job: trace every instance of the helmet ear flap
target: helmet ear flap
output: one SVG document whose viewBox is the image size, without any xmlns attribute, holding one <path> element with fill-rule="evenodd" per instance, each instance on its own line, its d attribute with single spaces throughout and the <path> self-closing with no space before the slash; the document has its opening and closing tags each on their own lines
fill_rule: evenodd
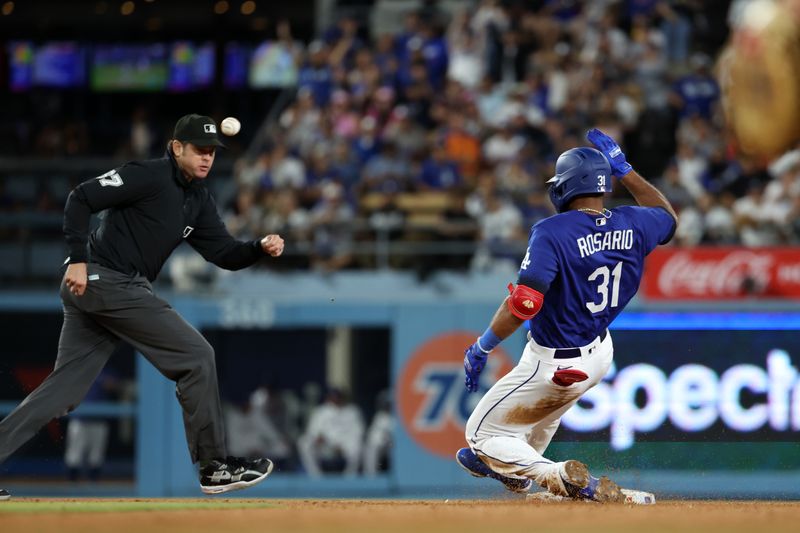
<svg viewBox="0 0 800 533">
<path fill-rule="evenodd" d="M 564 183 L 554 183 L 550 185 L 548 192 L 550 199 L 555 208 L 557 212 L 561 213 L 563 206 L 563 195 Z"/>
</svg>

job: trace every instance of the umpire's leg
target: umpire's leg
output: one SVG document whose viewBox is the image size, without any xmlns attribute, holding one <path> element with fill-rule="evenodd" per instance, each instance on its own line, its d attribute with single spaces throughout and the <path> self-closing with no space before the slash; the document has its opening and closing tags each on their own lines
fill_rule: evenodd
<svg viewBox="0 0 800 533">
<path fill-rule="evenodd" d="M 189 324 L 165 301 L 155 296 L 149 283 L 142 276 L 132 279 L 109 269 L 98 267 L 97 271 L 106 301 L 106 308 L 92 315 L 101 325 L 120 338 L 130 343 L 138 350 L 167 378 L 176 382 L 177 396 L 182 407 L 187 441 L 193 462 L 226 456 L 224 424 L 219 395 L 216 368 L 213 349 L 201 334 Z"/>
<path fill-rule="evenodd" d="M 70 294 L 62 282 L 61 293 L 64 306 L 64 318 L 58 348 L 58 354 L 53 372 L 16 409 L 0 422 L 0 463 L 36 434 L 48 421 L 65 414 L 79 404 L 115 349 L 119 341 L 116 337 L 93 321 L 84 310 L 102 305 L 102 300 L 95 287 L 88 284 L 85 295 L 78 297 Z"/>
</svg>

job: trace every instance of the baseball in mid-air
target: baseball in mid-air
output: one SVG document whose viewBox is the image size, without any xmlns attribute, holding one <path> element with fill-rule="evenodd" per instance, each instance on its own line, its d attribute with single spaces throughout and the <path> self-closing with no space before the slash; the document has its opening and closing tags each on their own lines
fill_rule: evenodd
<svg viewBox="0 0 800 533">
<path fill-rule="evenodd" d="M 239 120 L 233 117 L 226 117 L 221 123 L 221 129 L 222 133 L 228 136 L 233 136 L 237 134 L 240 130 L 241 124 Z"/>
</svg>

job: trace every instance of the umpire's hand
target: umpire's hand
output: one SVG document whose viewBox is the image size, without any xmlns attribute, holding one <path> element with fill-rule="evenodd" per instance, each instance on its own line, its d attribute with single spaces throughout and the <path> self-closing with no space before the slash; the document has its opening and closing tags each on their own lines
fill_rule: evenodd
<svg viewBox="0 0 800 533">
<path fill-rule="evenodd" d="M 277 257 L 281 255 L 284 249 L 284 240 L 280 236 L 275 234 L 265 236 L 261 241 L 262 250 L 273 257 Z"/>
<path fill-rule="evenodd" d="M 69 291 L 76 296 L 82 296 L 86 290 L 87 282 L 87 263 L 74 263 L 68 265 L 64 278 L 64 281 Z"/>
</svg>

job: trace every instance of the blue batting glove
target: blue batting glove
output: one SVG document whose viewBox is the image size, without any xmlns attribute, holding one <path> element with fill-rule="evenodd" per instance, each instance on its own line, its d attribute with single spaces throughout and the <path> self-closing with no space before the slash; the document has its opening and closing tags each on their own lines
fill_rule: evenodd
<svg viewBox="0 0 800 533">
<path fill-rule="evenodd" d="M 478 390 L 479 376 L 486 364 L 488 355 L 477 342 L 466 349 L 464 358 L 465 382 L 466 389 L 470 392 L 474 392 Z"/>
<path fill-rule="evenodd" d="M 626 161 L 626 157 L 617 143 L 609 136 L 596 128 L 589 131 L 586 135 L 587 140 L 593 144 L 600 151 L 601 151 L 609 162 L 613 173 L 617 178 L 621 178 L 632 170 L 632 166 Z"/>
</svg>

